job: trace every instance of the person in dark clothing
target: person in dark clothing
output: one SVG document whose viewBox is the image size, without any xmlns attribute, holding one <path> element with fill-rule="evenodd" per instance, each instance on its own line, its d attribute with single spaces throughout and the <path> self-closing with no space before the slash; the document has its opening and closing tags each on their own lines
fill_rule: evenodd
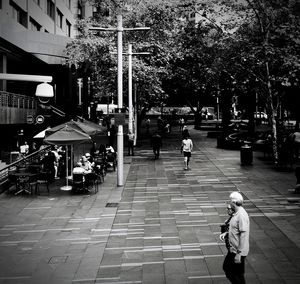
<svg viewBox="0 0 300 284">
<path fill-rule="evenodd" d="M 91 156 L 94 158 L 98 156 L 99 154 L 99 149 L 97 149 L 97 145 L 96 142 L 94 142 L 92 147 L 90 151 Z"/>
<path fill-rule="evenodd" d="M 42 161 L 44 171 L 49 173 L 49 181 L 53 181 L 55 177 L 55 160 L 56 162 L 55 154 L 51 151 L 49 151 L 45 156 Z"/>
<path fill-rule="evenodd" d="M 183 139 L 188 138 L 190 137 L 189 132 L 187 126 L 183 126 L 183 128 L 182 135 Z"/>
<path fill-rule="evenodd" d="M 134 142 L 135 136 L 133 132 L 131 131 L 129 131 L 128 136 L 128 156 L 130 156 L 130 155 L 134 156 Z"/>
<path fill-rule="evenodd" d="M 117 131 L 115 125 L 111 125 L 109 129 L 109 144 L 113 147 L 114 147 L 116 134 Z"/>
<path fill-rule="evenodd" d="M 158 132 L 155 132 L 153 136 L 151 138 L 151 147 L 153 148 L 153 152 L 156 160 L 157 158 L 158 160 L 160 153 L 160 148 L 162 145 L 162 139 L 160 135 L 159 136 Z"/>
</svg>

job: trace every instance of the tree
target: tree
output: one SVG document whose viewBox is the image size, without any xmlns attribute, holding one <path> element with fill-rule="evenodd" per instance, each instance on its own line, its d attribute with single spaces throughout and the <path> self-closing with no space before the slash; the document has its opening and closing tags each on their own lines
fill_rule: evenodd
<svg viewBox="0 0 300 284">
<path fill-rule="evenodd" d="M 252 88 L 260 97 L 262 102 L 264 102 L 270 117 L 273 136 L 273 147 L 274 159 L 276 166 L 279 162 L 279 153 L 278 148 L 280 141 L 278 140 L 279 110 L 287 88 L 291 86 L 295 87 L 299 89 L 299 82 L 296 78 L 299 73 L 299 16 L 299 5 L 298 1 L 291 0 L 282 2 L 277 0 L 246 0 L 244 1 L 232 0 L 222 2 L 220 10 L 225 11 L 227 14 L 235 12 L 235 18 L 228 18 L 224 17 L 218 19 L 221 27 L 230 27 L 231 38 L 232 40 L 227 50 L 235 51 L 235 56 L 221 61 L 221 64 L 229 66 L 228 71 L 235 73 L 234 77 L 238 80 L 239 88 Z M 210 5 L 220 5 L 219 1 L 212 0 Z"/>
</svg>

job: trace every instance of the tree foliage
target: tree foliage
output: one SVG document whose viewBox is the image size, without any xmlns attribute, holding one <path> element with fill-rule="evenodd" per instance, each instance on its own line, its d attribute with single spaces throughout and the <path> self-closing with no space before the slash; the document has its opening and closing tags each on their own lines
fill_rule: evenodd
<svg viewBox="0 0 300 284">
<path fill-rule="evenodd" d="M 257 94 L 260 107 L 266 108 L 271 119 L 274 142 L 274 157 L 278 161 L 277 145 L 279 110 L 288 106 L 287 98 L 291 98 L 291 91 L 299 90 L 300 59 L 299 55 L 300 45 L 299 15 L 300 5 L 298 0 L 228 0 L 224 1 L 216 0 L 205 1 L 193 0 L 130 0 L 124 1 L 112 0 L 106 1 L 93 0 L 89 1 L 98 7 L 98 14 L 89 21 L 78 22 L 81 33 L 68 47 L 66 51 L 69 58 L 69 62 L 90 73 L 96 95 L 101 96 L 108 92 L 116 94 L 116 57 L 111 52 L 116 50 L 116 36 L 108 32 L 91 33 L 87 27 L 94 25 L 105 27 L 116 27 L 116 14 L 123 12 L 123 27 L 149 27 L 150 31 L 127 31 L 123 33 L 124 51 L 125 53 L 129 42 L 133 44 L 133 52 L 150 52 L 150 56 L 133 56 L 133 75 L 141 106 L 147 109 L 162 102 L 199 107 L 194 112 L 199 114 L 201 107 L 207 104 L 215 104 L 216 96 L 220 96 L 222 105 L 230 106 L 231 96 L 239 97 L 240 107 L 250 110 L 249 104 Z M 124 82 L 127 82 L 127 62 L 124 57 Z M 124 95 L 128 92 L 124 84 Z M 224 112 L 230 111 L 224 107 Z"/>
</svg>

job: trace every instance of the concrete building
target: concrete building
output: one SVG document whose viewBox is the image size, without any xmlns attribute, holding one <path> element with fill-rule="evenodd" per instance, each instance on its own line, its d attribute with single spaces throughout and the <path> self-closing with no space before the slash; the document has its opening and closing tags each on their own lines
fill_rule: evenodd
<svg viewBox="0 0 300 284">
<path fill-rule="evenodd" d="M 35 97 L 37 82 L 29 82 L 0 80 L 0 131 L 7 133 L 6 141 L 14 140 L 20 129 L 29 132 L 33 132 L 39 128 L 44 128 L 64 116 L 72 113 L 76 108 L 77 85 L 76 76 L 73 69 L 64 65 L 65 60 L 64 51 L 67 44 L 77 35 L 76 22 L 78 18 L 90 18 L 94 11 L 87 1 L 81 0 L 0 0 L 0 73 L 19 74 L 45 75 L 53 77 L 54 97 L 48 104 L 41 104 Z M 36 120 L 37 115 L 42 115 L 44 119 Z"/>
</svg>

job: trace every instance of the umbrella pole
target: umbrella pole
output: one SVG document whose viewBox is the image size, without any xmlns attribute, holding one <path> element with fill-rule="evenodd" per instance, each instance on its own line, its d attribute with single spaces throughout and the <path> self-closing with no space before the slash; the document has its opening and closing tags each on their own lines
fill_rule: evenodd
<svg viewBox="0 0 300 284">
<path fill-rule="evenodd" d="M 66 158 L 67 162 L 66 160 L 66 178 L 67 176 L 66 183 L 67 187 L 68 185 L 68 146 L 67 144 Z"/>
<path fill-rule="evenodd" d="M 67 178 L 66 182 L 66 186 L 62 186 L 61 189 L 61 190 L 68 191 L 72 189 L 72 186 L 69 186 L 68 183 L 68 145 L 66 145 L 66 180 Z"/>
</svg>

